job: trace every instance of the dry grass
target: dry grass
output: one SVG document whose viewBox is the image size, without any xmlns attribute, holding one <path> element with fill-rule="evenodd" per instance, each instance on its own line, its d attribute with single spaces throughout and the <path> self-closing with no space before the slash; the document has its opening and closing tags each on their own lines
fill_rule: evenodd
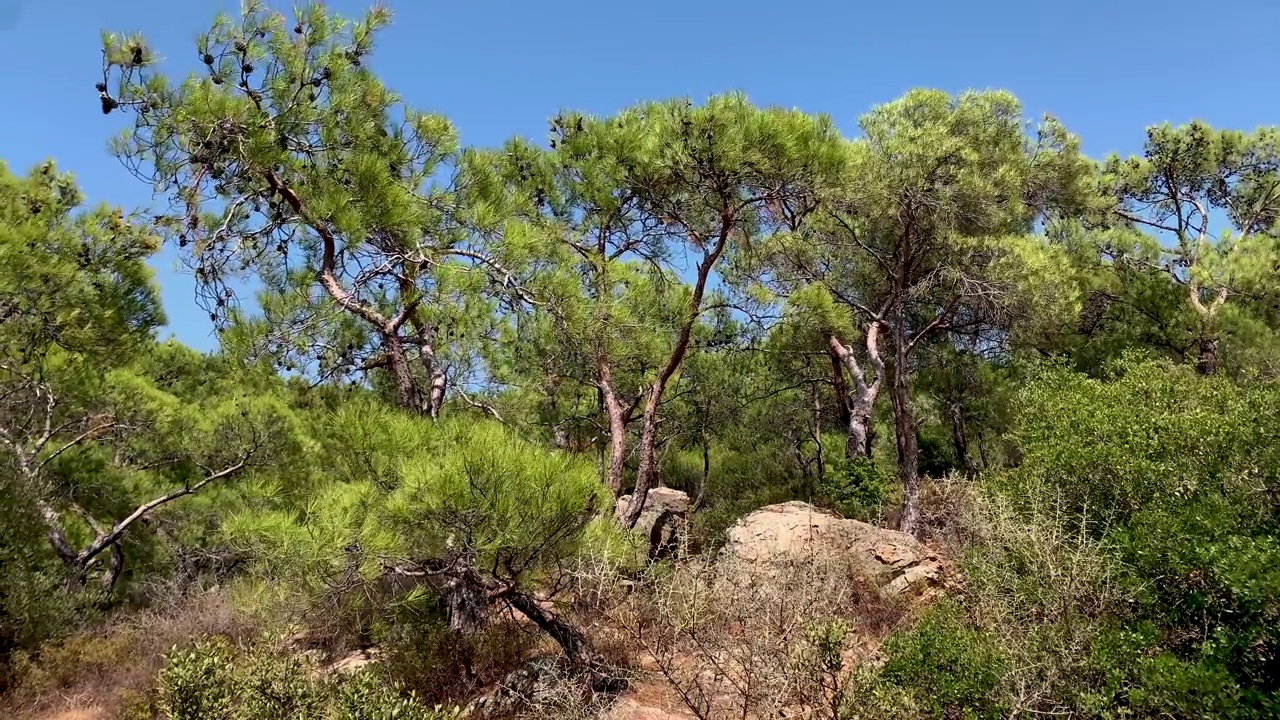
<svg viewBox="0 0 1280 720">
<path fill-rule="evenodd" d="M 96 720 L 119 718 L 131 703 L 146 695 L 171 648 L 207 635 L 222 635 L 237 641 L 257 633 L 257 627 L 220 591 L 208 591 L 176 599 L 165 606 L 117 614 L 104 629 L 82 633 L 48 644 L 19 661 L 19 684 L 0 707 L 0 716 L 13 719 L 74 718 L 87 713 Z"/>
<path fill-rule="evenodd" d="M 861 576 L 856 565 L 847 559 L 806 556 L 761 567 L 727 558 L 716 560 L 697 558 L 676 566 L 657 566 L 640 582 L 628 583 L 609 578 L 607 569 L 584 573 L 574 594 L 580 604 L 591 608 L 592 634 L 614 653 L 651 667 L 687 711 L 700 720 L 751 717 L 760 719 L 790 717 L 836 717 L 853 685 L 858 668 L 875 653 L 881 640 L 899 623 L 908 607 L 881 596 L 876 586 Z"/>
</svg>

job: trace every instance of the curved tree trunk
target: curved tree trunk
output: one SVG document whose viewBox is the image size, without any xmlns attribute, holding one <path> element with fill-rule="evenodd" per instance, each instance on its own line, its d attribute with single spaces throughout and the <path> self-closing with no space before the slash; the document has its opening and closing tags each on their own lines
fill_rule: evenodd
<svg viewBox="0 0 1280 720">
<path fill-rule="evenodd" d="M 713 267 L 725 250 L 734 222 L 733 212 L 726 209 L 721 214 L 719 232 L 697 266 L 697 274 L 689 304 L 673 348 L 666 363 L 648 391 L 643 416 L 636 487 L 624 516 L 624 526 L 629 529 L 634 527 L 643 511 L 650 490 L 657 484 L 658 476 L 657 439 L 658 409 L 664 395 L 667 384 L 681 366 L 688 351 L 694 326 L 701 315 L 706 286 Z M 708 238 L 696 238 L 701 241 Z"/>
<path fill-rule="evenodd" d="M 598 363 L 599 385 L 601 396 L 609 427 L 609 458 L 607 472 L 607 484 L 617 497 L 621 495 L 623 490 L 623 475 L 625 459 L 627 451 L 626 445 L 627 437 L 625 412 L 618 398 L 613 385 L 612 371 L 609 363 L 602 358 Z"/>
<path fill-rule="evenodd" d="M 885 367 L 878 348 L 878 338 L 881 328 L 879 321 L 873 321 L 868 328 L 865 340 L 867 359 L 871 369 L 871 378 L 868 380 L 851 347 L 844 345 L 833 333 L 827 336 L 828 352 L 836 358 L 852 380 L 852 388 L 847 390 L 846 438 L 845 453 L 848 458 L 868 457 L 871 451 L 870 438 L 871 417 L 882 383 Z"/>
</svg>

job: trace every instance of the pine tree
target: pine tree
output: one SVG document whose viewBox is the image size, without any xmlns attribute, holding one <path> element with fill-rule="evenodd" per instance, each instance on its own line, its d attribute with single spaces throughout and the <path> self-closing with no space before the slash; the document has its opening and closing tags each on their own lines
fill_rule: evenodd
<svg viewBox="0 0 1280 720">
<path fill-rule="evenodd" d="M 303 369 L 318 361 L 322 376 L 335 377 L 378 370 L 386 373 L 398 405 L 436 417 L 446 392 L 448 349 L 472 320 L 491 315 L 472 306 L 482 287 L 517 304 L 524 297 L 511 273 L 482 241 L 502 219 L 485 199 L 469 203 L 462 191 L 466 164 L 453 127 L 443 116 L 408 109 L 366 66 L 376 35 L 392 18 L 386 7 L 373 8 L 361 21 L 347 22 L 316 3 L 303 7 L 292 22 L 256 0 L 245 5 L 240 17 L 220 16 L 196 44 L 204 71 L 176 85 L 158 68 L 154 52 L 141 37 L 104 36 L 103 110 L 129 112 L 133 125 L 114 145 L 120 160 L 175 205 L 164 226 L 195 270 L 202 305 L 221 326 L 238 317 L 236 283 L 250 278 L 265 288 L 261 321 L 244 327 L 288 369 Z"/>
</svg>

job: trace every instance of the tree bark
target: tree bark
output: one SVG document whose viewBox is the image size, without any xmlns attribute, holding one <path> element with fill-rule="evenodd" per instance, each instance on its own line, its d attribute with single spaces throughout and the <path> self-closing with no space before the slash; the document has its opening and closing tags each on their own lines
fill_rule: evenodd
<svg viewBox="0 0 1280 720">
<path fill-rule="evenodd" d="M 893 323 L 894 359 L 892 377 L 892 394 L 899 479 L 903 489 L 904 497 L 903 509 L 898 530 L 912 535 L 917 534 L 920 514 L 919 502 L 920 490 L 920 481 L 918 469 L 918 440 L 916 434 L 916 423 L 909 385 L 909 354 L 904 303 L 906 299 L 900 298 L 896 305 Z"/>
<path fill-rule="evenodd" d="M 978 473 L 978 469 L 974 456 L 970 451 L 967 430 L 967 415 L 963 403 L 957 401 L 950 404 L 949 412 L 950 416 L 953 443 L 957 459 L 964 472 L 967 479 L 971 480 L 975 479 Z"/>
<path fill-rule="evenodd" d="M 511 581 L 501 581 L 481 575 L 474 567 L 465 566 L 446 573 L 491 598 L 501 598 L 524 615 L 558 644 L 571 664 L 577 668 L 598 675 L 604 664 L 583 632 L 541 605 L 534 596 L 517 588 Z"/>
<path fill-rule="evenodd" d="M 439 419 L 442 410 L 446 387 L 446 375 L 433 361 L 431 369 L 431 375 L 430 392 L 427 404 L 427 414 L 433 419 Z"/>
<path fill-rule="evenodd" d="M 920 512 L 919 504 L 920 482 L 918 467 L 918 443 L 914 410 L 904 372 L 900 372 L 895 369 L 893 400 L 894 408 L 896 445 L 899 467 L 899 477 L 904 493 L 903 510 L 898 530 L 913 535 L 918 531 Z"/>
<path fill-rule="evenodd" d="M 726 247 L 735 220 L 732 211 L 725 210 L 721 212 L 719 232 L 699 263 L 690 303 L 674 347 L 666 363 L 648 392 L 645 404 L 639 454 L 637 480 L 630 504 L 624 516 L 624 527 L 633 528 L 642 513 L 650 491 L 657 483 L 657 437 L 658 409 L 668 383 L 681 365 L 688 351 L 694 326 L 700 316 L 707 283 L 712 269 Z M 708 238 L 695 238 L 701 241 Z"/>
<path fill-rule="evenodd" d="M 416 302 L 411 301 L 394 317 L 388 318 L 371 305 L 356 298 L 348 288 L 344 287 L 337 274 L 337 239 L 328 222 L 312 217 L 296 192 L 279 178 L 274 171 L 268 170 L 264 176 L 272 194 L 279 194 L 302 221 L 314 230 L 321 240 L 321 257 L 317 275 L 320 284 L 338 306 L 369 324 L 382 340 L 388 367 L 396 384 L 397 404 L 420 414 L 427 410 L 419 382 L 413 375 L 403 338 L 399 334 L 401 327 L 415 316 Z"/>
<path fill-rule="evenodd" d="M 872 371 L 869 382 L 851 347 L 845 345 L 833 334 L 827 335 L 828 351 L 843 367 L 852 381 L 852 387 L 846 394 L 847 415 L 845 455 L 850 459 L 869 456 L 871 450 L 869 441 L 871 417 L 882 383 L 885 367 L 878 348 L 879 322 L 874 320 L 868 328 L 865 340 L 867 359 Z"/>
<path fill-rule="evenodd" d="M 1204 376 L 1212 376 L 1218 373 L 1219 361 L 1219 339 L 1211 337 L 1201 338 L 1197 359 L 1197 371 Z"/>
<path fill-rule="evenodd" d="M 607 484 L 617 497 L 621 496 L 623 489 L 623 480 L 624 466 L 627 450 L 626 445 L 627 437 L 625 412 L 614 389 L 612 371 L 608 362 L 602 358 L 598 361 L 599 386 L 609 428 L 609 457 L 607 473 Z"/>
<path fill-rule="evenodd" d="M 641 515 L 649 492 L 657 483 L 657 456 L 656 447 L 658 416 L 658 407 L 665 390 L 666 382 L 665 378 L 660 377 L 651 387 L 646 399 L 639 451 L 640 458 L 637 473 L 637 483 L 625 516 L 625 527 L 633 528 Z"/>
<path fill-rule="evenodd" d="M 383 333 L 383 343 L 388 362 L 388 367 L 396 385 L 396 403 L 403 408 L 419 413 L 423 412 L 425 405 L 416 379 L 413 375 L 406 349 L 402 340 L 397 334 Z"/>
<path fill-rule="evenodd" d="M 576 666 L 583 669 L 592 669 L 598 667 L 601 662 L 590 646 L 589 642 L 582 632 L 541 606 L 533 596 L 517 590 L 510 590 L 506 597 L 509 603 L 550 636 L 562 649 L 568 659 Z"/>
<path fill-rule="evenodd" d="M 852 417 L 852 411 L 850 405 L 850 391 L 844 376 L 844 366 L 838 352 L 832 348 L 829 339 L 826 350 L 831 364 L 832 387 L 837 400 L 836 407 L 840 426 L 848 428 Z"/>
</svg>

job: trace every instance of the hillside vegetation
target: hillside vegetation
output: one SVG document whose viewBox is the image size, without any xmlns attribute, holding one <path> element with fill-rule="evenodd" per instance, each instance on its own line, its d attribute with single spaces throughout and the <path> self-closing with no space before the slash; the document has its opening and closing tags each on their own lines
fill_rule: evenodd
<svg viewBox="0 0 1280 720">
<path fill-rule="evenodd" d="M 218 17 L 195 44 L 203 70 L 177 78 L 156 59 L 192 48 L 154 48 L 143 37 L 104 34 L 100 111 L 129 125 L 112 147 L 124 167 L 158 195 L 157 211 L 90 206 L 61 165 L 0 169 L 0 708 L 5 717 L 181 720 L 673 717 L 720 718 L 1280 718 L 1280 130 L 1151 126 L 1140 156 L 1086 158 L 1077 137 L 1051 116 L 1030 121 L 1010 93 L 917 90 L 866 111 L 856 137 L 842 137 L 829 117 L 754 104 L 740 94 L 646 102 L 606 118 L 566 111 L 551 119 L 546 139 L 514 138 L 499 148 L 464 147 L 448 118 L 410 108 L 367 67 L 389 10 L 348 21 L 312 4 L 289 16 L 252 2 L 239 15 Z M 743 557 L 734 523 L 780 502 L 874 545 L 822 555 L 795 550 L 778 565 Z M 217 328 L 218 351 L 204 354 L 158 336 L 167 321 L 148 262 L 171 246 L 197 279 L 195 303 Z M 890 585 L 872 570 L 925 566 Z"/>
</svg>

